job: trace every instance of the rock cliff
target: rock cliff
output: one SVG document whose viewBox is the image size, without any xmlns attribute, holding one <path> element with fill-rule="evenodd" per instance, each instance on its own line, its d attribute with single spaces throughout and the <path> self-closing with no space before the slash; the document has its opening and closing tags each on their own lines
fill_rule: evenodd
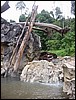
<svg viewBox="0 0 76 100">
<path fill-rule="evenodd" d="M 3 65 L 7 66 L 5 64 L 5 61 L 7 64 L 11 56 L 15 46 L 16 46 L 16 44 L 20 35 L 22 31 L 22 28 L 20 24 L 16 24 L 16 23 L 11 24 L 2 18 L 1 19 L 1 59 L 2 63 L 4 63 Z M 19 69 L 20 68 L 21 69 L 26 65 L 28 61 L 31 61 L 35 59 L 38 59 L 40 51 L 41 46 L 40 37 L 36 34 L 32 32 L 30 36 L 30 38 L 27 44 L 27 47 L 25 48 L 23 56 L 21 61 Z M 26 28 L 24 32 L 24 33 L 19 43 L 19 45 L 20 45 L 24 35 L 26 31 Z"/>
</svg>

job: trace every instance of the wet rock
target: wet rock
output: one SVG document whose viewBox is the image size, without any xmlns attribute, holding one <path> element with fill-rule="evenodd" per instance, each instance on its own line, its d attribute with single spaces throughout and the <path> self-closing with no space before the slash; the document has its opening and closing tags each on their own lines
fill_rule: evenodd
<svg viewBox="0 0 76 100">
<path fill-rule="evenodd" d="M 5 69 L 3 68 L 1 68 L 1 75 L 5 74 Z"/>
<path fill-rule="evenodd" d="M 52 61 L 54 64 L 54 65 L 58 64 L 59 60 L 60 62 L 59 58 L 54 58 L 56 59 L 52 59 Z"/>
<path fill-rule="evenodd" d="M 62 80 L 63 83 L 64 80 L 63 73 L 62 73 L 60 74 L 59 75 L 59 80 Z"/>
<path fill-rule="evenodd" d="M 69 94 L 69 98 L 75 99 L 75 61 L 71 61 L 67 63 L 65 63 L 61 66 L 63 66 L 63 72 L 64 80 L 63 91 L 67 93 L 68 96 Z"/>
<path fill-rule="evenodd" d="M 8 62 L 10 58 L 15 47 L 19 37 L 22 32 L 23 26 L 15 23 L 10 23 L 5 20 L 2 18 L 1 19 L 1 50 L 2 48 L 1 53 L 1 55 L 2 53 L 1 58 L 4 63 L 5 63 L 7 59 Z M 31 61 L 35 59 L 38 59 L 39 56 L 38 56 L 40 52 L 41 45 L 40 38 L 37 34 L 33 33 L 31 33 L 29 40 L 25 49 L 23 55 L 19 68 L 20 70 L 24 68 L 24 67 L 27 63 L 27 62 Z M 23 39 L 23 37 L 26 32 L 26 27 L 23 35 L 19 43 L 18 48 L 19 48 L 21 43 Z M 5 57 L 2 58 L 2 55 Z"/>
<path fill-rule="evenodd" d="M 71 56 L 64 56 L 63 59 L 67 60 L 71 60 Z"/>
<path fill-rule="evenodd" d="M 8 68 L 7 67 L 3 67 L 2 69 L 1 67 L 1 76 L 3 77 L 7 77 L 7 72 Z"/>
<path fill-rule="evenodd" d="M 48 83 L 55 83 L 59 81 L 58 77 L 58 73 L 60 73 L 56 70 L 54 69 L 56 69 L 53 63 L 51 62 L 49 62 L 45 60 L 41 60 L 39 61 L 34 61 L 30 62 L 26 65 L 22 71 L 22 73 L 20 77 L 21 81 L 31 82 L 35 82 Z"/>
<path fill-rule="evenodd" d="M 5 66 L 4 65 L 4 64 L 1 60 L 1 67 Z"/>
</svg>

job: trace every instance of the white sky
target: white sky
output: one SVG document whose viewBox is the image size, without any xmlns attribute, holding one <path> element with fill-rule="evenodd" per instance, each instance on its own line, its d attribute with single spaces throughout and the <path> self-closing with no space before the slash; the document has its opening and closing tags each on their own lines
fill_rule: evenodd
<svg viewBox="0 0 76 100">
<path fill-rule="evenodd" d="M 38 9 L 37 12 L 39 13 L 44 9 L 49 12 L 53 10 L 52 9 L 58 6 L 59 8 L 60 6 L 60 8 L 63 13 L 63 17 L 64 15 L 66 19 L 68 17 L 66 16 L 73 17 L 75 16 L 71 15 L 71 1 L 36 1 L 36 5 L 38 5 Z M 15 6 L 18 1 L 9 1 L 10 8 L 8 10 L 1 14 L 1 17 L 6 19 L 6 20 L 10 21 L 10 19 L 15 20 L 17 22 L 18 22 L 20 14 L 21 14 L 21 11 L 20 10 L 16 10 L 16 7 Z M 28 14 L 30 12 L 31 12 L 34 1 L 24 1 L 24 3 L 25 3 L 27 8 L 29 8 Z M 4 5 L 2 4 L 6 1 L 1 1 L 1 5 Z"/>
</svg>

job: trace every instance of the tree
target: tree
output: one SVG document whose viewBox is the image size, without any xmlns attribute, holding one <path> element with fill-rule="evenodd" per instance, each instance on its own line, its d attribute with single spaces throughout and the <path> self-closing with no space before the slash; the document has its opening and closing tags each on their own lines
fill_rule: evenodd
<svg viewBox="0 0 76 100">
<path fill-rule="evenodd" d="M 61 15 L 62 13 L 59 7 L 56 7 L 55 10 L 56 19 L 59 19 L 63 16 Z"/>
<path fill-rule="evenodd" d="M 40 12 L 42 13 L 37 14 L 36 19 L 37 22 L 48 23 L 53 23 L 55 19 L 54 19 L 53 15 L 52 18 L 50 14 L 47 10 L 46 12 L 44 9 Z M 42 50 L 47 50 L 47 46 L 46 42 L 48 39 L 47 33 L 46 35 L 44 32 L 36 30 L 35 33 L 37 33 L 41 38 Z"/>
<path fill-rule="evenodd" d="M 20 15 L 19 20 L 19 22 L 25 22 L 26 20 L 25 14 L 21 14 L 23 15 Z"/>
<path fill-rule="evenodd" d="M 42 12 L 37 15 L 37 19 L 39 22 L 52 23 L 55 25 L 57 25 L 63 27 L 63 28 L 66 27 L 66 26 L 71 28 L 70 31 L 65 34 L 64 34 L 63 38 L 62 35 L 55 31 L 53 31 L 53 35 L 52 33 L 51 37 L 48 37 L 44 32 L 37 30 L 35 30 L 35 34 L 36 32 L 41 38 L 40 37 L 42 46 L 41 50 L 45 51 L 49 51 L 50 52 L 55 51 L 52 53 L 55 53 L 60 56 L 64 56 L 68 55 L 73 56 L 75 55 L 75 18 L 71 18 L 65 19 L 64 15 L 63 17 L 62 15 L 62 11 L 61 13 L 60 8 L 57 8 L 56 11 L 57 16 L 55 16 L 60 18 L 58 19 L 53 18 L 52 14 L 54 13 L 51 11 L 50 12 L 50 13 L 44 10 L 40 11 Z"/>
<path fill-rule="evenodd" d="M 44 10 L 44 9 L 40 12 L 42 13 L 37 14 L 36 21 L 40 22 L 49 23 L 53 23 L 54 19 L 54 18 L 51 17 L 49 12 Z"/>
<path fill-rule="evenodd" d="M 71 13 L 75 15 L 75 1 L 71 1 Z"/>
<path fill-rule="evenodd" d="M 50 13 L 54 19 L 54 15 L 53 11 L 50 11 Z"/>
<path fill-rule="evenodd" d="M 17 9 L 21 10 L 21 16 L 22 14 L 22 10 L 24 9 L 25 9 L 26 6 L 24 2 L 23 1 L 19 1 L 16 5 L 16 9 Z"/>
</svg>

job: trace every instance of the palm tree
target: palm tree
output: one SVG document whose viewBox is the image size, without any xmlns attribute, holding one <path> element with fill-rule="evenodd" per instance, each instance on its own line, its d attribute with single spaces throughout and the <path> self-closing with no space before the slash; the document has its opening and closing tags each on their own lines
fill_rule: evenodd
<svg viewBox="0 0 76 100">
<path fill-rule="evenodd" d="M 21 10 L 21 16 L 22 14 L 22 10 L 24 9 L 25 9 L 26 6 L 24 2 L 23 1 L 19 1 L 16 5 L 16 9 L 17 9 Z"/>
</svg>

